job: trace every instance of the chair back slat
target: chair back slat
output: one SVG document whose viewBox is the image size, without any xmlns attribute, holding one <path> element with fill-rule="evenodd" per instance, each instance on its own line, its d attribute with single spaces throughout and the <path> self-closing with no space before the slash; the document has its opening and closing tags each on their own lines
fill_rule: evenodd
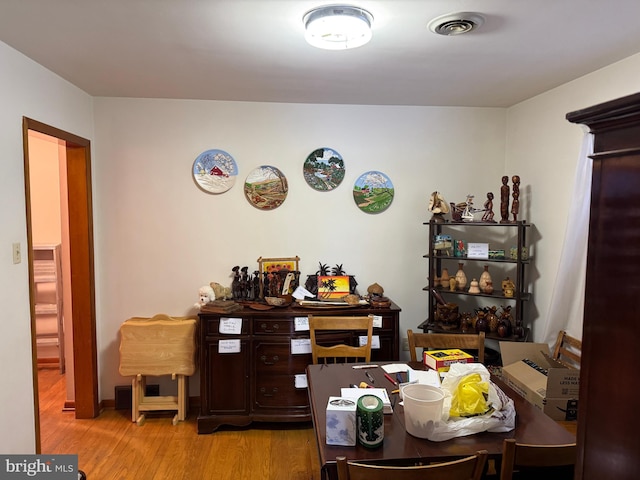
<svg viewBox="0 0 640 480">
<path fill-rule="evenodd" d="M 558 335 L 554 349 L 553 358 L 557 361 L 571 368 L 580 368 L 582 343 L 581 341 L 568 335 L 565 331 L 561 330 Z"/>
<path fill-rule="evenodd" d="M 370 362 L 371 358 L 371 354 L 373 331 L 373 315 L 363 316 L 323 316 L 309 315 L 309 324 L 313 363 L 345 363 L 349 361 L 359 361 Z M 338 332 L 350 331 L 353 333 L 359 333 L 366 334 L 367 340 L 365 345 L 349 345 L 344 343 L 327 345 L 323 345 L 322 340 L 322 335 L 318 335 L 319 332 L 331 332 L 329 331 Z"/>
<path fill-rule="evenodd" d="M 519 443 L 514 439 L 505 439 L 503 443 L 503 450 L 500 480 L 507 480 L 512 479 L 515 471 L 524 468 L 534 469 L 558 467 L 571 467 L 575 466 L 577 455 L 577 443 L 557 445 L 535 445 Z"/>
<path fill-rule="evenodd" d="M 415 333 L 410 328 L 407 332 L 411 361 L 418 361 L 416 353 L 416 348 L 438 349 L 446 349 L 477 350 L 478 362 L 484 364 L 485 350 L 485 333 L 481 332 L 477 334 Z"/>
</svg>

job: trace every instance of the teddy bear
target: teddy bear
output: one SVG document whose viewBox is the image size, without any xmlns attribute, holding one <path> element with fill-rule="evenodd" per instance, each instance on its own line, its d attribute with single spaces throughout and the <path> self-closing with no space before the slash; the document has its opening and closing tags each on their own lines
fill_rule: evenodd
<svg viewBox="0 0 640 480">
<path fill-rule="evenodd" d="M 194 305 L 195 308 L 200 309 L 209 302 L 216 300 L 216 295 L 213 288 L 210 286 L 201 286 L 198 291 L 199 295 L 199 301 Z"/>
<path fill-rule="evenodd" d="M 220 284 L 216 282 L 211 282 L 210 287 L 214 290 L 215 298 L 223 300 L 230 299 L 232 298 L 232 292 L 230 287 L 225 287 Z"/>
</svg>

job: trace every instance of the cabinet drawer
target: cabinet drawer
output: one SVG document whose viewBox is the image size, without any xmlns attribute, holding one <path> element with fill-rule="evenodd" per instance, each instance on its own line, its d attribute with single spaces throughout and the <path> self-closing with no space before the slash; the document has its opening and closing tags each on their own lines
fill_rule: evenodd
<svg viewBox="0 0 640 480">
<path fill-rule="evenodd" d="M 224 334 L 220 334 L 220 327 L 221 319 L 230 318 L 241 318 L 242 322 L 241 331 L 241 335 L 249 335 L 249 319 L 239 316 L 235 316 L 232 314 L 227 316 L 222 315 L 218 316 L 200 315 L 201 321 L 201 326 L 206 336 L 213 336 L 226 335 Z"/>
<path fill-rule="evenodd" d="M 258 375 L 269 374 L 271 375 L 276 374 L 280 375 L 304 373 L 307 365 L 311 363 L 312 359 L 311 354 L 291 354 L 291 340 L 287 338 L 278 340 L 262 339 L 254 339 L 253 344 L 255 370 Z"/>
<path fill-rule="evenodd" d="M 256 378 L 255 382 L 253 406 L 254 410 L 267 409 L 304 408 L 308 407 L 308 395 L 307 388 L 295 388 L 295 375 L 264 375 Z"/>
<path fill-rule="evenodd" d="M 294 332 L 294 323 L 292 319 L 280 318 L 270 319 L 272 318 L 257 318 L 252 320 L 253 324 L 253 335 L 287 335 Z"/>
</svg>

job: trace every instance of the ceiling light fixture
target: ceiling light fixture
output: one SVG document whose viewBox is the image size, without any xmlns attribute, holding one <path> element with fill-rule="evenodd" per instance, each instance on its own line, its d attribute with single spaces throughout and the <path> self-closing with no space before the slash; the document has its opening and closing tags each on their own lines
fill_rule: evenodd
<svg viewBox="0 0 640 480">
<path fill-rule="evenodd" d="M 303 16 L 303 22 L 306 30 L 305 38 L 310 45 L 323 49 L 338 50 L 355 48 L 366 44 L 372 38 L 371 26 L 373 21 L 373 17 L 370 12 L 358 7 L 343 5 L 328 5 L 311 10 Z"/>
<path fill-rule="evenodd" d="M 428 24 L 429 29 L 433 32 L 441 35 L 450 36 L 467 33 L 478 28 L 484 23 L 484 19 L 480 14 L 469 12 L 461 12 L 441 16 L 434 19 Z"/>
</svg>

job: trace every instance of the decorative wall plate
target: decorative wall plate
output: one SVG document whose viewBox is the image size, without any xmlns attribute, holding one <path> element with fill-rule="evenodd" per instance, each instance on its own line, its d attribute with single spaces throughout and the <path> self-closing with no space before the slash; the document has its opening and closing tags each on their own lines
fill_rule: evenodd
<svg viewBox="0 0 640 480">
<path fill-rule="evenodd" d="M 212 149 L 204 152 L 199 155 L 194 162 L 193 167 L 193 173 L 194 179 L 200 188 L 207 192 L 216 194 L 225 192 L 234 186 L 238 171 L 236 163 L 231 155 L 222 150 Z"/>
<path fill-rule="evenodd" d="M 363 174 L 356 180 L 353 190 L 353 195 L 355 203 L 363 212 L 370 213 L 378 213 L 382 212 L 388 208 L 392 202 L 394 195 L 394 188 L 392 182 L 385 174 L 378 171 L 370 171 Z"/>
<path fill-rule="evenodd" d="M 306 183 L 316 190 L 323 191 L 329 191 L 337 187 L 343 181 L 345 173 L 345 168 L 342 156 L 334 150 L 329 148 L 319 148 L 310 153 L 303 165 L 303 173 Z"/>
<path fill-rule="evenodd" d="M 254 206 L 262 210 L 271 210 L 280 206 L 286 198 L 288 191 L 288 185 L 287 180 L 283 173 L 276 167 L 263 165 L 250 172 L 245 181 L 244 190 L 247 200 Z"/>
</svg>

